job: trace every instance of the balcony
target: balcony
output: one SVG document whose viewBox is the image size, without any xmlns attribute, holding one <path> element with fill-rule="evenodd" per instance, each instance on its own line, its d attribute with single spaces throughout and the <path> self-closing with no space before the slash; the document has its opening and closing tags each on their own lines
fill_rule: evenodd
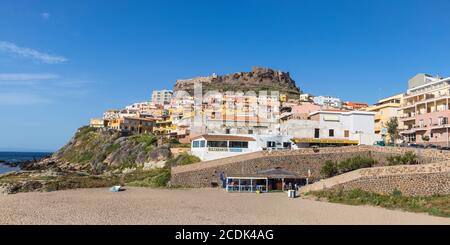
<svg viewBox="0 0 450 245">
<path fill-rule="evenodd" d="M 415 120 L 415 113 L 410 113 L 412 114 L 404 114 L 399 117 L 401 121 L 408 121 Z"/>
<path fill-rule="evenodd" d="M 401 105 L 401 109 L 406 109 L 412 107 L 413 107 L 418 104 L 421 104 L 429 102 L 436 101 L 434 100 L 446 99 L 450 98 L 450 93 L 448 92 L 446 92 L 436 96 L 432 95 L 426 95 L 425 98 L 410 102 L 405 102 Z"/>
</svg>

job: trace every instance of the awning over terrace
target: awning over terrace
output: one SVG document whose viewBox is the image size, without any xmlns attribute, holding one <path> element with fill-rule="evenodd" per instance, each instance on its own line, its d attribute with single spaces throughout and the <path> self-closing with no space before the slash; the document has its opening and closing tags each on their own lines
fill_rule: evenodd
<svg viewBox="0 0 450 245">
<path fill-rule="evenodd" d="M 272 168 L 265 170 L 259 171 L 255 174 L 234 175 L 231 177 L 227 177 L 226 182 L 226 187 L 227 191 L 232 192 L 255 192 L 258 190 L 262 192 L 267 192 L 271 190 L 284 190 L 287 188 L 286 184 L 291 184 L 291 188 L 293 188 L 295 184 L 300 185 L 303 183 L 306 178 L 295 173 L 282 168 Z"/>
</svg>

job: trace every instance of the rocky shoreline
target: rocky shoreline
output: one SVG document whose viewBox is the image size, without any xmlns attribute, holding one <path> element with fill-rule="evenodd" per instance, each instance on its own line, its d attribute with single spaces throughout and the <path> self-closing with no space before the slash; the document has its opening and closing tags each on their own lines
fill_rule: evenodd
<svg viewBox="0 0 450 245">
<path fill-rule="evenodd" d="M 26 167 L 40 162 L 44 159 L 46 158 L 50 158 L 50 156 L 48 156 L 44 158 L 39 160 L 35 159 L 34 160 L 16 161 L 0 161 L 0 165 L 1 164 L 11 167 L 15 168 L 18 167 L 21 169 L 24 168 L 28 168 Z"/>
<path fill-rule="evenodd" d="M 109 187 L 113 185 L 130 185 L 156 187 L 166 187 L 170 178 L 170 167 L 179 164 L 186 164 L 182 158 L 176 157 L 171 152 L 171 145 L 166 142 L 159 142 L 154 135 L 136 135 L 124 136 L 118 133 L 86 127 L 81 127 L 73 138 L 61 149 L 51 155 L 39 160 L 35 159 L 21 162 L 7 163 L 11 166 L 21 167 L 19 171 L 0 174 L 0 194 L 12 194 L 23 192 L 39 191 L 43 192 L 59 190 L 82 188 Z"/>
</svg>

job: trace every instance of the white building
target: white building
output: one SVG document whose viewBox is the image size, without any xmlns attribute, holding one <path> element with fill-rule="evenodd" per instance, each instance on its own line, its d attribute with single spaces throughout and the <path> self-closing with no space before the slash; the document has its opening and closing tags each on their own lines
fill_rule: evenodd
<svg viewBox="0 0 450 245">
<path fill-rule="evenodd" d="M 309 94 L 300 94 L 299 99 L 299 100 L 303 102 L 307 102 L 311 101 L 311 97 L 313 97 Z"/>
<path fill-rule="evenodd" d="M 345 112 L 341 111 L 319 111 L 310 113 L 310 120 L 293 119 L 282 122 L 280 130 L 282 134 L 292 136 L 294 141 L 300 146 L 319 145 L 354 145 L 358 144 L 367 145 L 371 145 L 375 142 L 376 138 L 374 131 L 374 119 L 375 113 L 372 112 L 356 111 Z"/>
<path fill-rule="evenodd" d="M 152 94 L 152 103 L 160 105 L 170 104 L 173 95 L 173 91 L 171 90 L 154 90 Z"/>
<path fill-rule="evenodd" d="M 342 102 L 340 98 L 328 96 L 316 96 L 313 98 L 313 102 L 318 105 L 326 107 L 330 107 L 341 108 L 342 106 Z"/>
<path fill-rule="evenodd" d="M 236 135 L 208 134 L 204 134 L 191 139 L 191 153 L 199 158 L 203 161 L 218 159 L 228 157 L 264 150 L 272 150 L 295 149 L 298 147 L 290 140 L 293 137 L 277 135 Z"/>
<path fill-rule="evenodd" d="M 210 134 L 208 135 L 202 135 L 192 138 L 191 145 L 191 153 L 199 158 L 203 161 L 218 159 L 226 157 L 235 156 L 240 154 L 254 152 L 262 149 L 259 147 L 255 138 L 250 136 L 226 135 L 214 135 Z"/>
</svg>

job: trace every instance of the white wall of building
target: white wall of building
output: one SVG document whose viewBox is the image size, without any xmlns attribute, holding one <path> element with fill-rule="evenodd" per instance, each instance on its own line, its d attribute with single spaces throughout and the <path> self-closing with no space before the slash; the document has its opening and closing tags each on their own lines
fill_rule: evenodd
<svg viewBox="0 0 450 245">
<path fill-rule="evenodd" d="M 258 145 L 257 141 L 248 141 L 248 148 L 228 148 L 222 149 L 215 147 L 207 147 L 207 143 L 206 139 L 202 137 L 194 140 L 191 143 L 191 154 L 199 157 L 202 161 L 206 161 L 235 156 L 253 152 L 260 151 L 263 149 Z M 195 141 L 204 141 L 204 146 L 196 148 L 193 147 Z M 240 151 L 233 151 L 237 149 Z"/>
<path fill-rule="evenodd" d="M 281 128 L 280 130 L 283 135 L 288 135 L 294 138 L 308 138 L 312 139 L 315 138 L 315 129 L 319 129 L 319 139 L 337 139 L 358 140 L 361 144 L 368 145 L 372 145 L 376 139 L 374 131 L 374 117 L 375 113 L 358 111 L 346 112 L 333 112 L 322 111 L 309 114 L 311 115 L 319 116 L 317 120 L 311 120 L 291 119 L 281 124 Z M 330 130 L 334 130 L 334 136 L 330 136 Z M 345 131 L 348 130 L 348 137 L 345 137 Z"/>
<path fill-rule="evenodd" d="M 342 102 L 340 98 L 328 96 L 317 96 L 313 98 L 313 102 L 318 105 L 325 106 L 330 106 L 340 108 L 342 107 Z"/>
</svg>

